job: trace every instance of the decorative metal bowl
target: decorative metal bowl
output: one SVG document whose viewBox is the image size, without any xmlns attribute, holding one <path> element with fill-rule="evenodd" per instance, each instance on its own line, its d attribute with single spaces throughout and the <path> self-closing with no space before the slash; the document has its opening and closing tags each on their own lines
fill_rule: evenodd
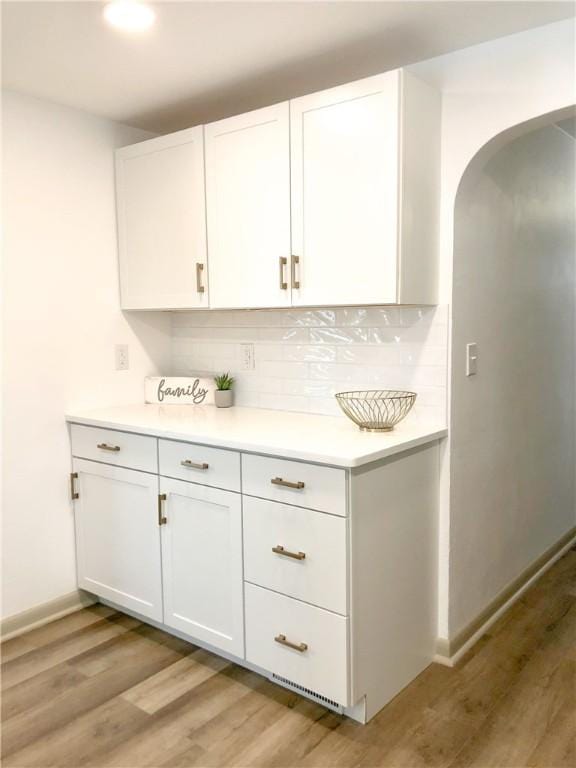
<svg viewBox="0 0 576 768">
<path fill-rule="evenodd" d="M 373 390 L 371 391 L 354 391 L 338 393 L 335 396 L 340 407 L 347 416 L 360 427 L 362 431 L 372 432 L 389 431 L 409 413 L 417 397 L 416 393 L 406 391 L 386 390 Z"/>
</svg>

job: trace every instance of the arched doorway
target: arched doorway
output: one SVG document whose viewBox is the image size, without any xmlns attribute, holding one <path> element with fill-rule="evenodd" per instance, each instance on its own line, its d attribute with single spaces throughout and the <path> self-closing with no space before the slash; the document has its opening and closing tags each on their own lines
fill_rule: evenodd
<svg viewBox="0 0 576 768">
<path fill-rule="evenodd" d="M 468 166 L 459 186 L 455 208 L 452 329 L 451 402 L 449 623 L 451 655 L 516 591 L 534 563 L 574 527 L 575 493 L 575 264 L 575 139 L 571 132 L 570 115 L 563 110 L 508 130 L 484 146 Z M 478 344 L 478 374 L 466 376 L 466 348 L 469 343 Z"/>
</svg>

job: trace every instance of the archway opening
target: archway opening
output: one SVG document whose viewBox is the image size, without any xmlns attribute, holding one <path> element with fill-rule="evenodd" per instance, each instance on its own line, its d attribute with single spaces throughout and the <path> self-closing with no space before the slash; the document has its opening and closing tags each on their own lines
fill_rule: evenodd
<svg viewBox="0 0 576 768">
<path fill-rule="evenodd" d="M 469 165 L 459 187 L 455 209 L 452 328 L 450 514 L 450 637 L 466 641 L 479 617 L 487 615 L 531 566 L 575 527 L 576 358 L 575 307 L 576 291 L 575 120 L 564 110 L 509 130 L 485 146 Z M 477 374 L 467 375 L 467 345 L 477 344 Z"/>
</svg>

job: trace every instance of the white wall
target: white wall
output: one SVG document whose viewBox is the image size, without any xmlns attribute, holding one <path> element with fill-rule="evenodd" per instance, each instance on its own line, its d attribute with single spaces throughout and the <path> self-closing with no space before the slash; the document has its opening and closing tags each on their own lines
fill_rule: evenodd
<svg viewBox="0 0 576 768">
<path fill-rule="evenodd" d="M 575 41 L 574 20 L 567 20 L 492 41 L 414 65 L 409 69 L 442 91 L 440 274 L 440 302 L 451 304 L 452 281 L 454 214 L 457 189 L 466 168 L 482 147 L 498 135 L 536 117 L 568 107 L 576 102 Z M 439 635 L 446 639 L 453 634 L 449 625 L 451 543 L 450 534 L 450 472 L 451 440 L 449 436 L 444 455 L 441 482 L 441 502 L 439 526 Z M 449 357 L 455 348 L 449 342 Z M 466 583 L 466 575 L 460 575 L 461 580 Z"/>
<path fill-rule="evenodd" d="M 575 40 L 575 20 L 569 19 L 478 45 L 417 64 L 409 69 L 442 91 L 441 181 L 441 239 L 440 302 L 450 302 L 454 223 L 454 207 L 458 186 L 467 166 L 481 148 L 500 133 L 539 116 L 574 105 L 576 97 Z"/>
<path fill-rule="evenodd" d="M 72 508 L 69 499 L 70 456 L 68 438 L 63 416 L 67 408 L 134 401 L 142 397 L 142 378 L 164 364 L 169 350 L 167 314 L 125 316 L 119 311 L 113 175 L 113 148 L 147 138 L 147 134 L 73 110 L 12 93 L 3 94 L 4 319 L 3 436 L 4 501 L 3 506 L 3 617 L 13 615 L 73 591 L 75 586 Z M 114 371 L 114 343 L 129 343 L 130 371 Z"/>
<path fill-rule="evenodd" d="M 487 162 L 483 169 L 467 171 L 457 197 L 454 260 L 452 362 L 450 631 L 452 636 L 474 619 L 492 599 L 576 523 L 574 490 L 575 348 L 575 141 L 553 125 L 511 141 Z M 479 375 L 465 377 L 465 344 L 472 341 L 478 342 Z"/>
<path fill-rule="evenodd" d="M 236 377 L 235 400 L 240 405 L 343 416 L 333 395 L 342 390 L 390 388 L 414 390 L 418 395 L 415 407 L 408 417 L 409 421 L 442 425 L 446 423 L 447 345 L 447 307 L 382 307 L 297 310 L 174 313 L 173 317 L 172 362 L 174 374 L 187 375 L 201 371 L 219 372 L 230 371 Z M 242 343 L 254 344 L 255 370 L 242 370 Z"/>
</svg>

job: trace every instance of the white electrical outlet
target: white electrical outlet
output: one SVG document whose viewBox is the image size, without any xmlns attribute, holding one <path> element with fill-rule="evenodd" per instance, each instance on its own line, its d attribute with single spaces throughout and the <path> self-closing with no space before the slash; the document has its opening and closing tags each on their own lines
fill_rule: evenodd
<svg viewBox="0 0 576 768">
<path fill-rule="evenodd" d="M 124 370 L 129 370 L 129 349 L 128 345 L 124 344 L 119 344 L 115 346 L 115 367 L 117 371 Z"/>
<path fill-rule="evenodd" d="M 240 344 L 241 349 L 241 353 L 240 364 L 241 370 L 253 370 L 255 366 L 254 344 L 250 343 Z"/>
</svg>

